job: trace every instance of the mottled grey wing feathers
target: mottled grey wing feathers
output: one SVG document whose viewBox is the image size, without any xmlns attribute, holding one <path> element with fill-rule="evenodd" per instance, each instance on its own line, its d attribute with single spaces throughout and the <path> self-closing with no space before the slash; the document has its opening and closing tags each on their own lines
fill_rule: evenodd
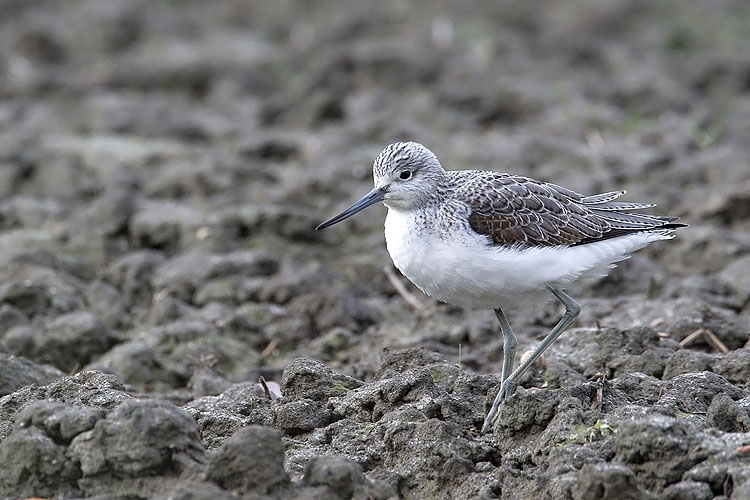
<svg viewBox="0 0 750 500">
<path fill-rule="evenodd" d="M 606 211 L 615 211 L 622 212 L 620 211 L 640 210 L 654 207 L 657 205 L 650 203 L 643 203 L 621 202 L 608 202 L 594 205 L 585 203 L 587 205 L 591 205 L 591 209 L 601 210 Z"/>
<path fill-rule="evenodd" d="M 591 209 L 592 214 L 599 219 L 608 223 L 612 229 L 629 229 L 633 230 L 652 229 L 663 224 L 662 219 L 657 216 L 654 216 L 607 211 L 596 209 Z"/>
<path fill-rule="evenodd" d="M 578 195 L 580 203 L 589 204 L 601 204 L 606 203 L 618 198 L 623 195 L 627 193 L 624 189 L 619 191 L 607 192 L 589 196 Z"/>
<path fill-rule="evenodd" d="M 675 218 L 643 214 L 633 214 L 627 212 L 649 208 L 653 204 L 622 202 L 613 202 L 626 191 L 616 191 L 589 196 L 584 196 L 566 188 L 524 177 L 492 172 L 474 171 L 465 173 L 465 182 L 459 182 L 457 197 L 463 200 L 470 200 L 469 226 L 477 233 L 490 236 L 495 244 L 506 246 L 550 246 L 583 244 L 640 231 L 671 229 L 681 224 L 670 224 Z"/>
</svg>

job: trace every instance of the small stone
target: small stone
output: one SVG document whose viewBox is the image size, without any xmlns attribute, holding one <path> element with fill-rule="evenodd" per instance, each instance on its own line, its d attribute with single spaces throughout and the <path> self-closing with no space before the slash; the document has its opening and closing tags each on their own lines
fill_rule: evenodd
<svg viewBox="0 0 750 500">
<path fill-rule="evenodd" d="M 688 481 L 680 481 L 680 482 L 670 485 L 662 492 L 661 500 L 710 500 L 714 499 L 714 495 L 709 484 L 704 482 Z"/>
<path fill-rule="evenodd" d="M 705 414 L 715 394 L 723 392 L 734 398 L 741 397 L 742 391 L 727 381 L 724 377 L 708 371 L 680 375 L 674 378 L 667 383 L 657 405 L 665 407 L 675 412 L 679 412 L 699 414 Z"/>
<path fill-rule="evenodd" d="M 694 448 L 700 439 L 697 425 L 685 419 L 653 413 L 645 416 L 627 419 L 620 423 L 614 436 L 614 461 L 625 464 L 638 474 L 639 484 L 656 485 L 665 485 L 674 483 L 682 479 L 684 473 L 697 463 L 705 459 L 704 451 Z"/>
<path fill-rule="evenodd" d="M 144 342 L 138 341 L 132 341 L 118 345 L 111 349 L 92 363 L 86 366 L 86 370 L 99 370 L 117 375 L 120 379 L 139 390 L 154 389 L 166 389 L 180 386 L 183 382 L 180 376 L 163 366 L 159 359 L 159 353 L 151 346 Z"/>
<path fill-rule="evenodd" d="M 603 462 L 594 464 L 585 464 L 581 469 L 578 475 L 578 482 L 573 492 L 573 500 L 645 500 L 655 498 L 639 486 L 639 482 L 634 472 L 625 465 Z"/>
<path fill-rule="evenodd" d="M 739 433 L 746 432 L 750 432 L 750 417 L 747 412 L 738 405 L 731 397 L 724 393 L 718 393 L 712 400 L 708 408 L 706 416 L 706 425 L 717 428 L 724 432 L 735 432 Z"/>
<path fill-rule="evenodd" d="M 209 278 L 225 277 L 232 276 L 270 276 L 278 272 L 280 265 L 278 257 L 266 252 L 260 252 L 256 250 L 239 250 L 230 253 L 218 255 L 209 260 Z"/>
<path fill-rule="evenodd" d="M 341 456 L 326 456 L 324 457 L 316 457 L 311 460 L 305 469 L 303 480 L 303 484 L 310 486 L 324 486 L 328 487 L 330 494 L 338 498 L 347 499 L 351 498 L 356 487 L 364 481 L 364 474 L 361 466 L 352 460 Z"/>
<path fill-rule="evenodd" d="M 88 406 L 71 406 L 63 403 L 50 401 L 36 401 L 23 409 L 16 419 L 15 425 L 19 428 L 34 426 L 43 430 L 47 436 L 59 443 L 68 443 L 77 435 L 93 428 L 96 422 L 105 416 L 105 410 Z"/>
<path fill-rule="evenodd" d="M 89 281 L 94 277 L 95 273 L 94 266 L 78 257 L 61 254 L 57 254 L 47 249 L 36 249 L 25 253 L 17 255 L 13 259 L 15 263 L 27 264 L 43 268 L 48 268 L 65 273 L 77 279 L 84 281 Z"/>
<path fill-rule="evenodd" d="M 77 481 L 80 477 L 80 472 L 72 459 L 66 457 L 65 447 L 56 443 L 40 429 L 32 427 L 18 429 L 0 443 L 0 461 L 3 465 L 3 470 L 0 476 L 0 496 L 10 498 L 45 497 L 51 498 L 63 492 L 69 494 L 77 492 Z"/>
<path fill-rule="evenodd" d="M 155 250 L 138 250 L 126 254 L 116 259 L 104 270 L 103 278 L 129 297 L 137 304 L 150 304 L 153 294 L 151 282 L 151 278 L 156 268 L 166 260 L 163 254 Z"/>
<path fill-rule="evenodd" d="M 54 64 L 62 64 L 68 59 L 67 49 L 59 38 L 56 33 L 48 29 L 38 29 L 30 29 L 23 32 L 16 42 L 15 48 L 22 56 L 39 65 Z"/>
<path fill-rule="evenodd" d="M 0 397 L 9 394 L 29 384 L 45 385 L 65 375 L 61 370 L 48 365 L 39 365 L 23 357 L 12 355 L 6 353 L 0 352 L 0 365 L 2 368 L 0 371 Z"/>
<path fill-rule="evenodd" d="M 717 356 L 697 350 L 689 349 L 681 349 L 674 352 L 667 361 L 662 378 L 667 381 L 680 375 L 704 371 L 708 371 L 711 365 L 716 359 Z"/>
<path fill-rule="evenodd" d="M 146 475 L 177 475 L 188 467 L 194 467 L 205 459 L 196 422 L 185 411 L 166 401 L 129 399 L 123 402 L 103 419 L 97 421 L 93 429 L 75 436 L 68 450 L 68 455 L 80 464 L 81 471 L 84 477 L 107 475 L 115 477 L 138 477 Z"/>
<path fill-rule="evenodd" d="M 39 329 L 28 326 L 15 328 L 4 337 L 3 341 L 13 353 L 22 355 L 39 362 L 53 365 L 67 372 L 73 372 L 89 362 L 94 356 L 106 352 L 117 342 L 117 338 L 96 315 L 86 311 L 77 311 L 59 316 L 45 325 L 43 329 Z"/>
<path fill-rule="evenodd" d="M 151 201 L 142 203 L 135 212 L 129 225 L 130 235 L 136 246 L 144 248 L 150 248 L 171 253 L 175 252 L 194 239 L 195 230 L 205 224 L 206 214 L 201 211 L 185 204 L 163 201 Z"/>
<path fill-rule="evenodd" d="M 711 371 L 719 374 L 734 384 L 741 385 L 746 384 L 750 377 L 750 346 L 733 350 L 717 359 L 711 366 Z"/>
<path fill-rule="evenodd" d="M 29 320 L 27 316 L 17 308 L 7 304 L 0 305 L 0 331 L 5 332 L 15 326 L 27 324 Z"/>
<path fill-rule="evenodd" d="M 253 425 L 239 429 L 210 457 L 206 474 L 207 479 L 228 490 L 236 490 L 241 493 L 255 492 L 260 493 L 267 493 L 276 491 L 289 482 L 289 478 L 284 469 L 284 447 L 282 441 L 282 434 L 277 430 L 262 426 Z"/>
<path fill-rule="evenodd" d="M 335 372 L 322 363 L 304 358 L 294 358 L 284 370 L 281 381 L 281 392 L 287 400 L 306 399 L 325 403 L 329 398 L 342 395 L 353 389 L 361 386 L 362 382 L 355 379 Z"/>
<path fill-rule="evenodd" d="M 231 384 L 217 373 L 208 367 L 198 367 L 188 382 L 188 387 L 195 398 L 211 395 L 215 395 L 219 394 L 228 388 Z"/>
<path fill-rule="evenodd" d="M 190 481 L 180 480 L 178 484 L 168 491 L 159 491 L 159 493 L 151 497 L 151 500 L 238 500 L 237 496 L 213 483 L 200 481 Z M 272 500 L 268 497 L 255 496 L 251 500 Z"/>
<path fill-rule="evenodd" d="M 283 404 L 275 408 L 275 426 L 287 434 L 293 436 L 309 432 L 317 428 L 325 427 L 333 421 L 333 415 L 330 410 L 309 399 L 302 399 Z"/>
<path fill-rule="evenodd" d="M 750 284 L 747 279 L 746 272 L 750 265 L 750 255 L 745 255 L 729 263 L 718 275 L 718 279 L 730 286 L 737 296 L 740 304 L 747 304 L 750 299 Z M 750 203 L 750 196 L 747 197 Z"/>
<path fill-rule="evenodd" d="M 16 308 L 29 317 L 33 317 L 39 314 L 45 315 L 66 313 L 84 308 L 86 302 L 83 290 L 83 284 L 72 276 L 48 268 L 25 264 L 16 264 L 0 282 L 0 303 L 6 303 Z"/>
<path fill-rule="evenodd" d="M 92 312 L 96 314 L 109 328 L 118 328 L 129 324 L 132 304 L 129 298 L 123 294 L 113 286 L 108 283 L 98 280 L 89 284 L 85 290 L 87 301 Z"/>
</svg>

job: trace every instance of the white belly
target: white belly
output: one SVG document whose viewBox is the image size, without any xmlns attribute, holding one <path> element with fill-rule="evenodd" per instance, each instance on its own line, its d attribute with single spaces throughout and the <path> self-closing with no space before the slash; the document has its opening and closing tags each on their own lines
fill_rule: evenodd
<svg viewBox="0 0 750 500">
<path fill-rule="evenodd" d="M 638 233 L 579 246 L 567 247 L 546 247 L 519 249 L 502 247 L 491 244 L 490 239 L 471 230 L 467 223 L 464 227 L 455 225 L 448 234 L 432 230 L 424 220 L 416 220 L 414 212 L 405 212 L 389 209 L 385 224 L 385 233 L 387 248 L 394 263 L 401 273 L 427 294 L 442 301 L 460 306 L 476 308 L 513 308 L 528 300 L 530 294 L 543 290 L 547 283 L 567 284 L 584 275 L 604 275 L 614 263 L 627 258 L 627 254 L 643 247 L 652 241 L 668 238 L 660 233 Z"/>
</svg>

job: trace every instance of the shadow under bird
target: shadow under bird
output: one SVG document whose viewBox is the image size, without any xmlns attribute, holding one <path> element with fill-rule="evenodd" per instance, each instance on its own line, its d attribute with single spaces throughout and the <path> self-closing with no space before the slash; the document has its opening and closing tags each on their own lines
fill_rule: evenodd
<svg viewBox="0 0 750 500">
<path fill-rule="evenodd" d="M 617 262 L 654 241 L 673 239 L 675 229 L 685 226 L 674 218 L 641 213 L 653 204 L 614 201 L 626 192 L 618 191 L 586 196 L 560 186 L 512 174 L 478 170 L 446 171 L 432 152 L 423 145 L 413 142 L 399 142 L 387 146 L 377 157 L 373 166 L 374 189 L 341 213 L 317 226 L 317 230 L 333 225 L 378 202 L 386 204 L 385 234 L 387 249 L 397 269 L 426 294 L 444 302 L 464 307 L 493 309 L 500 324 L 504 349 L 500 389 L 484 422 L 482 434 L 494 426 L 505 397 L 511 393 L 526 370 L 577 318 L 581 306 L 561 289 L 583 276 L 604 276 Z M 518 341 L 502 310 L 540 299 L 538 295 L 548 290 L 565 306 L 565 313 L 553 329 L 518 367 L 512 370 Z"/>
</svg>

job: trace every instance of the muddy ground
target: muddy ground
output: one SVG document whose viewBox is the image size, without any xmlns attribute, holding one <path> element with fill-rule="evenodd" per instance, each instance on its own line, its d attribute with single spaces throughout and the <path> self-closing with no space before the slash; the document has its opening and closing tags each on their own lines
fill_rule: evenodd
<svg viewBox="0 0 750 500">
<path fill-rule="evenodd" d="M 547 2 L 304 2 L 93 0 L 68 2 L 4 0 L 0 3 L 0 426 L 0 498 L 245 499 L 749 499 L 750 487 L 750 4 L 744 0 L 638 2 L 626 0 Z M 322 233 L 312 228 L 371 189 L 371 162 L 383 146 L 396 140 L 418 140 L 434 150 L 446 168 L 497 169 L 541 178 L 586 193 L 627 188 L 629 200 L 657 202 L 659 214 L 680 216 L 691 225 L 674 240 L 650 245 L 603 280 L 580 282 L 568 290 L 584 307 L 578 322 L 526 376 L 489 435 L 477 432 L 497 386 L 503 346 L 493 314 L 435 303 L 405 283 L 421 304 L 416 311 L 396 290 L 383 269 L 390 266 L 381 231 L 385 209 L 378 206 Z M 563 312 L 553 299 L 509 316 L 524 351 L 535 345 Z"/>
</svg>

